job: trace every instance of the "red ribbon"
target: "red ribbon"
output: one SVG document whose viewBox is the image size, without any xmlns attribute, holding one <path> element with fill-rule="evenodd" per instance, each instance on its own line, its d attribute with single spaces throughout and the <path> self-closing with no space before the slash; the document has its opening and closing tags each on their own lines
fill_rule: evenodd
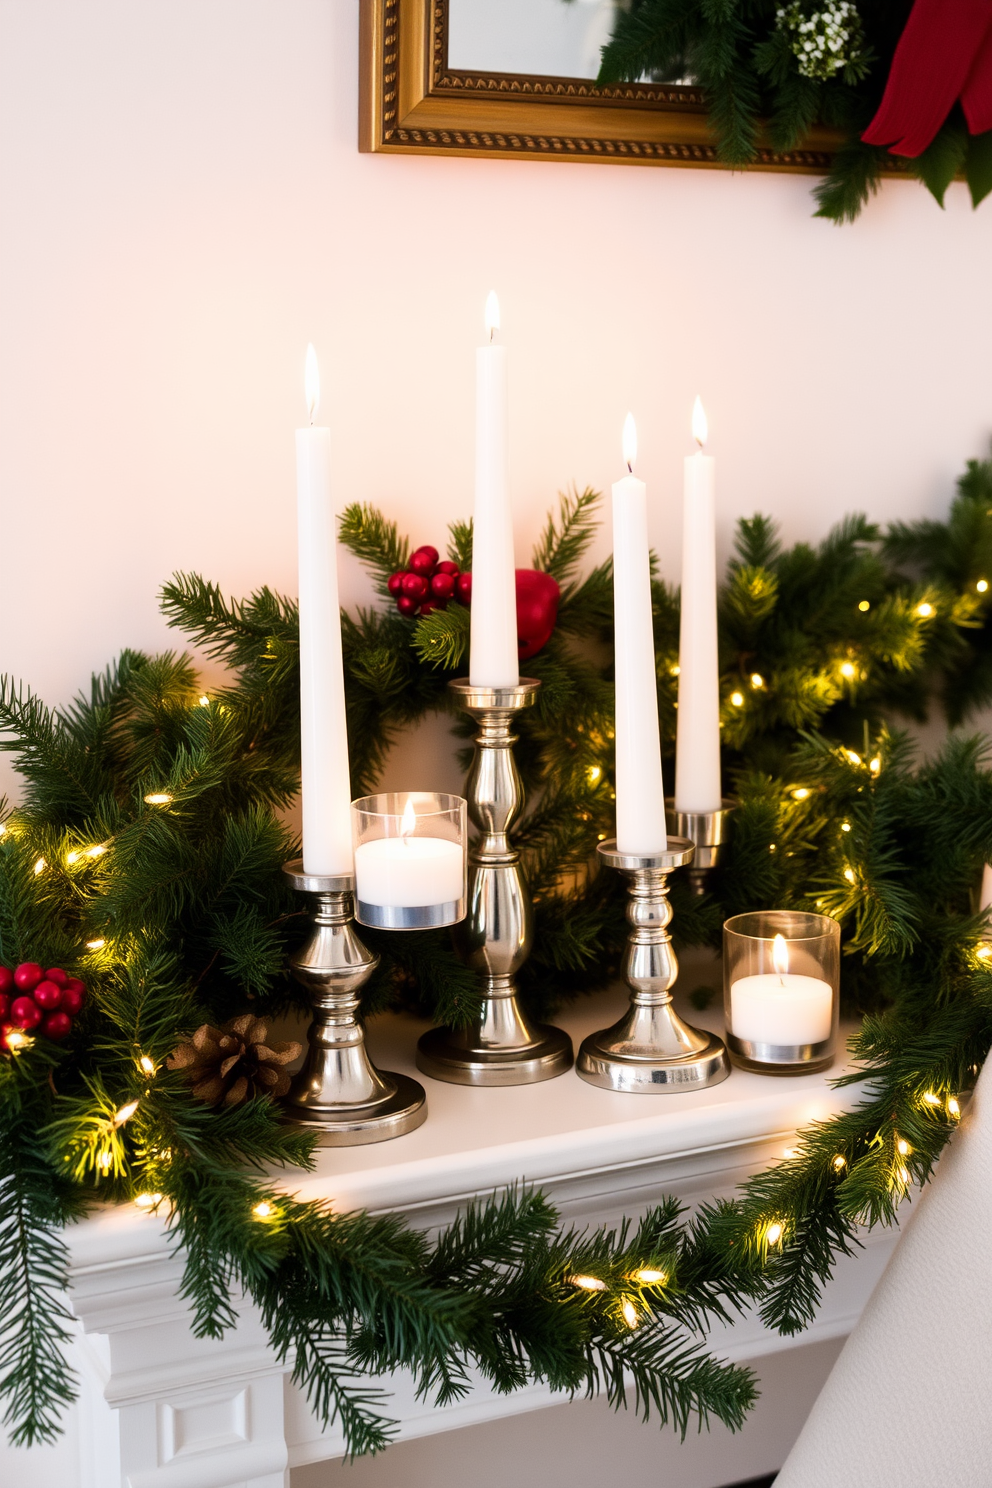
<svg viewBox="0 0 992 1488">
<path fill-rule="evenodd" d="M 955 102 L 960 99 L 970 134 L 980 134 L 992 129 L 992 0 L 916 0 L 897 46 L 880 108 L 862 138 L 867 143 L 888 146 L 891 153 L 913 158 L 923 153 L 939 131 Z"/>
</svg>

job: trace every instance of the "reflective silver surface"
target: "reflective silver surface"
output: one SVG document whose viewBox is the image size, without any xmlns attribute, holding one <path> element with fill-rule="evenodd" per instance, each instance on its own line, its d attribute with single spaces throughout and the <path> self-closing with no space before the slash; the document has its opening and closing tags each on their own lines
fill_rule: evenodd
<svg viewBox="0 0 992 1488">
<path fill-rule="evenodd" d="M 398 930 L 412 930 L 453 926 L 465 917 L 467 901 L 463 898 L 445 903 L 422 906 L 412 906 L 373 905 L 357 899 L 355 906 L 355 917 L 357 922 L 375 928 Z"/>
<path fill-rule="evenodd" d="M 427 1118 L 426 1098 L 422 1085 L 403 1075 L 376 1070 L 368 1058 L 362 1029 L 356 1018 L 360 989 L 376 966 L 379 958 L 370 952 L 355 933 L 352 922 L 351 879 L 303 875 L 301 863 L 290 863 L 284 869 L 294 886 L 317 896 L 313 934 L 291 960 L 292 974 L 308 991 L 313 1009 L 307 1057 L 282 1103 L 285 1119 L 317 1133 L 320 1146 L 356 1145 L 384 1140 L 415 1129 Z"/>
<path fill-rule="evenodd" d="M 831 1066 L 834 1058 L 834 1041 L 832 1037 L 816 1043 L 790 1046 L 755 1042 L 742 1039 L 727 1031 L 727 1045 L 734 1063 L 759 1073 L 791 1075 L 799 1073 L 812 1073 Z"/>
<path fill-rule="evenodd" d="M 728 834 L 728 821 L 737 804 L 733 799 L 723 798 L 720 809 L 710 812 L 676 812 L 673 798 L 666 801 L 666 826 L 669 833 L 688 839 L 695 846 L 695 856 L 689 871 L 689 881 L 694 894 L 701 895 L 706 891 L 708 875 L 719 862 Z"/>
<path fill-rule="evenodd" d="M 585 1080 L 602 1088 L 630 1093 L 658 1093 L 698 1089 L 719 1083 L 731 1073 L 724 1043 L 714 1034 L 693 1028 L 679 1017 L 672 1003 L 672 989 L 678 977 L 678 965 L 667 927 L 673 914 L 668 899 L 668 874 L 676 867 L 691 862 L 694 845 L 687 839 L 671 836 L 666 854 L 640 858 L 624 855 L 622 871 L 627 872 L 629 883 L 627 919 L 631 927 L 622 971 L 632 993 L 628 1014 L 610 1028 L 590 1035 L 582 1042 L 576 1063 L 577 1073 Z M 615 841 L 600 843 L 599 852 L 607 864 L 614 866 L 618 858 Z M 659 866 L 659 858 L 673 861 Z"/>
<path fill-rule="evenodd" d="M 466 1029 L 434 1028 L 418 1042 L 417 1068 L 436 1078 L 454 1083 L 487 1086 L 533 1083 L 561 1074 L 572 1065 L 572 1046 L 568 1035 L 555 1027 L 532 1024 L 517 1002 L 515 976 L 527 957 L 532 939 L 532 907 L 517 854 L 507 836 L 523 805 L 523 791 L 511 748 L 516 739 L 511 730 L 514 713 L 533 703 L 539 682 L 523 678 L 517 687 L 498 690 L 472 687 L 466 679 L 457 679 L 449 685 L 461 704 L 480 724 L 475 756 L 466 791 L 470 816 L 482 835 L 470 854 L 467 916 L 454 930 L 455 945 L 466 964 L 476 971 L 482 983 L 483 999 L 479 1017 Z"/>
</svg>

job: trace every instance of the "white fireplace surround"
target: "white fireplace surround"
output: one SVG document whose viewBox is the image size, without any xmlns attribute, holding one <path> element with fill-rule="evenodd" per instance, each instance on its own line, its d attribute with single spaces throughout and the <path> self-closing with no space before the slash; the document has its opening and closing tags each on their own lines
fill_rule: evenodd
<svg viewBox="0 0 992 1488">
<path fill-rule="evenodd" d="M 590 1088 L 572 1073 L 537 1086 L 478 1091 L 427 1080 L 430 1119 L 419 1131 L 388 1143 L 321 1153 L 317 1171 L 289 1184 L 301 1197 L 328 1197 L 338 1206 L 402 1212 L 414 1224 L 430 1227 L 447 1222 L 466 1199 L 523 1180 L 542 1186 L 570 1223 L 616 1223 L 674 1192 L 688 1205 L 731 1192 L 736 1184 L 783 1152 L 796 1128 L 856 1100 L 856 1089 L 831 1091 L 827 1076 L 777 1079 L 737 1072 L 712 1090 L 683 1095 L 623 1096 Z M 277 1363 L 252 1308 L 244 1307 L 239 1326 L 218 1343 L 193 1337 L 186 1304 L 177 1296 L 182 1262 L 171 1252 L 162 1220 L 132 1208 L 107 1207 L 71 1231 L 72 1305 L 80 1330 L 75 1362 L 83 1378 L 75 1436 L 78 1465 L 70 1479 L 64 1452 L 46 1468 L 49 1453 L 0 1452 L 0 1480 L 12 1488 L 286 1488 L 292 1467 L 342 1457 L 344 1446 L 338 1427 L 322 1429 L 289 1379 L 290 1364 Z M 812 1329 L 792 1341 L 769 1333 L 752 1314 L 712 1334 L 712 1346 L 723 1358 L 753 1361 L 773 1352 L 848 1333 L 891 1251 L 893 1234 L 868 1235 L 861 1255 L 841 1263 Z M 464 1400 L 440 1410 L 417 1398 L 407 1377 L 387 1381 L 400 1441 L 549 1406 L 555 1399 L 543 1386 L 500 1397 L 481 1384 Z M 420 1025 L 402 1016 L 376 1019 L 369 1034 L 374 1057 L 385 1066 L 414 1073 L 412 1055 Z M 624 993 L 615 990 L 582 1003 L 561 1019 L 577 1041 L 619 1014 Z M 702 1024 L 712 1017 L 684 1010 Z"/>
</svg>

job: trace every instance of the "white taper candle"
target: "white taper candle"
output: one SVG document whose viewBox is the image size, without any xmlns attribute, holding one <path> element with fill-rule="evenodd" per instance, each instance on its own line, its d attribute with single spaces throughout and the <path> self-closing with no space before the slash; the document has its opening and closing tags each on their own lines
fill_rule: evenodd
<svg viewBox="0 0 992 1488">
<path fill-rule="evenodd" d="M 491 291 L 486 306 L 487 343 L 476 350 L 476 450 L 470 642 L 470 681 L 474 686 L 496 688 L 516 686 L 519 682 L 512 513 L 509 488 L 508 448 L 507 365 L 505 348 L 492 340 L 500 322 L 497 296 Z"/>
<path fill-rule="evenodd" d="M 684 461 L 684 499 L 675 804 L 677 811 L 705 813 L 721 809 L 720 717 L 715 536 L 715 460 L 702 452 L 707 438 L 707 423 L 699 397 L 693 410 L 693 433 L 700 449 Z"/>
<path fill-rule="evenodd" d="M 335 520 L 330 467 L 330 428 L 312 426 L 319 402 L 319 374 L 313 345 L 307 351 L 305 384 L 311 424 L 296 431 L 298 517 L 301 720 L 301 759 L 304 871 L 310 874 L 334 876 L 352 873 L 353 864 L 350 810 L 351 801 L 338 589 Z"/>
<path fill-rule="evenodd" d="M 636 427 L 629 413 L 624 428 L 623 451 L 629 474 L 612 486 L 613 520 L 616 708 L 616 801 L 617 845 L 619 852 L 646 856 L 667 850 L 667 842 L 659 728 L 645 484 L 632 474 L 636 455 Z"/>
</svg>

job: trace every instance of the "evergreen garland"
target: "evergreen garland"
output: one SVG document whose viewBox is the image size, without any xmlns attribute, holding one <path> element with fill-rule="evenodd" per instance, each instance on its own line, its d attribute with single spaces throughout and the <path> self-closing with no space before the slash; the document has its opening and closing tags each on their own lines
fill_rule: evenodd
<svg viewBox="0 0 992 1488">
<path fill-rule="evenodd" d="M 288 1199 L 275 1175 L 311 1164 L 311 1139 L 281 1125 L 267 1097 L 215 1111 L 197 1101 L 167 1058 L 202 1022 L 277 1010 L 300 1000 L 286 965 L 307 924 L 280 871 L 299 848 L 276 814 L 298 789 L 297 623 L 294 603 L 265 589 L 238 603 L 194 575 L 177 576 L 162 596 L 168 620 L 230 669 L 228 684 L 206 695 L 186 656 L 126 653 L 71 706 L 57 714 L 7 680 L 0 687 L 0 729 L 24 779 L 23 803 L 0 811 L 0 962 L 34 959 L 81 976 L 94 994 L 67 1044 L 36 1038 L 0 1062 L 0 1389 L 15 1442 L 50 1441 L 73 1387 L 59 1355 L 67 1336 L 65 1224 L 106 1198 L 160 1210 L 185 1258 L 184 1288 L 198 1333 L 218 1337 L 234 1322 L 234 1289 L 250 1295 L 320 1418 L 339 1418 L 353 1453 L 383 1446 L 390 1426 L 366 1376 L 404 1365 L 439 1402 L 465 1391 L 469 1365 L 502 1391 L 539 1379 L 565 1391 L 600 1390 L 684 1431 L 693 1414 L 739 1426 L 755 1394 L 750 1373 L 709 1359 L 698 1340 L 710 1320 L 756 1299 L 769 1323 L 790 1332 L 808 1323 L 836 1255 L 857 1245 L 858 1225 L 891 1221 L 908 1189 L 928 1176 L 992 1040 L 992 974 L 970 893 L 992 849 L 992 781 L 980 745 L 956 739 L 921 769 L 887 719 L 940 701 L 954 720 L 992 698 L 987 575 L 992 563 L 992 462 L 970 464 L 946 523 L 899 524 L 883 533 L 862 518 L 847 519 L 822 544 L 782 550 L 767 519 L 744 521 L 720 600 L 724 776 L 739 798 L 728 861 L 702 902 L 674 883 L 682 942 L 717 944 L 725 915 L 764 906 L 820 908 L 843 924 L 845 999 L 868 1014 L 853 1045 L 865 1091 L 857 1108 L 801 1132 L 794 1154 L 688 1224 L 669 1200 L 633 1230 L 564 1233 L 542 1195 L 515 1191 L 470 1207 L 434 1241 L 401 1223 Z M 533 559 L 562 585 L 559 628 L 528 668 L 543 681 L 537 707 L 521 717 L 518 756 L 532 799 L 519 836 L 537 902 L 537 933 L 523 993 L 537 1010 L 613 974 L 626 932 L 617 875 L 595 873 L 595 843 L 613 829 L 610 564 L 579 573 L 597 520 L 595 494 L 572 492 L 550 518 Z M 374 608 L 343 619 L 354 792 L 369 790 L 394 739 L 429 710 L 444 709 L 466 645 L 465 612 L 454 607 L 415 622 Z M 477 989 L 441 935 L 368 935 L 384 958 L 364 1011 L 406 1002 L 443 1021 L 471 1016 Z M 406 555 L 395 526 L 367 507 L 346 512 L 341 535 L 382 581 Z M 659 701 L 666 740 L 675 737 L 678 596 L 654 582 Z M 450 549 L 461 564 L 470 560 L 471 531 L 456 523 Z"/>
<path fill-rule="evenodd" d="M 960 105 L 956 104 L 929 147 L 916 159 L 895 159 L 888 150 L 861 138 L 879 108 L 895 50 L 911 9 L 911 0 L 797 0 L 753 0 L 694 3 L 690 0 L 631 0 L 618 9 L 611 40 L 604 49 L 598 82 L 609 84 L 651 77 L 664 81 L 690 76 L 704 91 L 720 160 L 737 168 L 753 163 L 762 145 L 780 153 L 800 149 L 811 128 L 818 123 L 838 131 L 842 138 L 827 176 L 816 188 L 817 215 L 838 222 L 853 221 L 876 190 L 883 173 L 899 168 L 921 180 L 942 206 L 947 187 L 957 174 L 965 175 L 975 207 L 992 191 L 992 133 L 969 135 Z"/>
</svg>

